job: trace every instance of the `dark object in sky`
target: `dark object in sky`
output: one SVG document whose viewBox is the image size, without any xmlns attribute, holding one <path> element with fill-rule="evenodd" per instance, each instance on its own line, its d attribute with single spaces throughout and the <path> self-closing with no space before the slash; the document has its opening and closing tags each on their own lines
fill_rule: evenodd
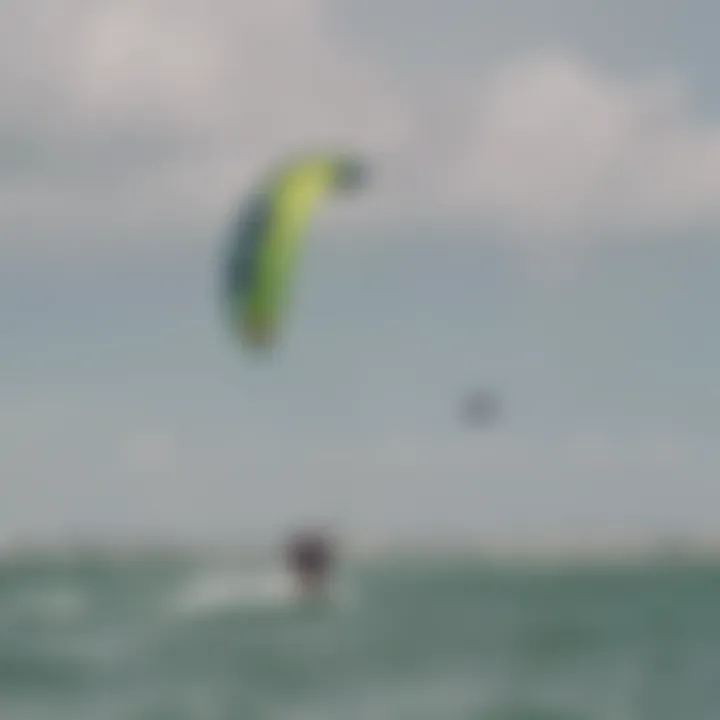
<svg viewBox="0 0 720 720">
<path fill-rule="evenodd" d="M 464 399 L 462 411 L 464 420 L 468 423 L 475 426 L 486 426 L 496 421 L 500 413 L 501 407 L 501 403 L 499 395 L 494 392 L 486 390 L 470 392 Z"/>
</svg>

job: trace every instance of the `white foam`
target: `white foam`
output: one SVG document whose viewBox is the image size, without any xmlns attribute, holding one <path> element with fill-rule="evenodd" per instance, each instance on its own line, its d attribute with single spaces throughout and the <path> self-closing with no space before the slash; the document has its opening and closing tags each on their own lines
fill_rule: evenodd
<svg viewBox="0 0 720 720">
<path fill-rule="evenodd" d="M 182 614 L 202 614 L 211 613 L 218 610 L 242 607 L 277 607 L 293 602 L 297 596 L 291 580 L 286 574 L 276 571 L 221 571 L 216 570 L 198 576 L 190 580 L 174 599 L 174 609 Z"/>
<path fill-rule="evenodd" d="M 302 596 L 292 576 L 280 570 L 268 568 L 257 570 L 218 569 L 200 574 L 189 580 L 174 597 L 172 603 L 175 612 L 185 615 L 199 615 L 238 608 L 278 608 L 290 606 L 302 600 Z M 329 588 L 329 598 L 333 606 L 348 608 L 358 599 L 357 593 L 345 582 L 335 581 Z"/>
</svg>

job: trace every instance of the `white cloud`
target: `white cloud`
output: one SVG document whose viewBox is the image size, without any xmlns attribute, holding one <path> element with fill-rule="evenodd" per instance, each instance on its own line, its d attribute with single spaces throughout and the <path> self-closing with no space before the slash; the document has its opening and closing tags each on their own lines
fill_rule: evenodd
<svg viewBox="0 0 720 720">
<path fill-rule="evenodd" d="M 378 68 L 333 43 L 322 3 L 312 0 L 265 0 L 261 2 L 104 0 L 92 3 L 79 0 L 0 7 L 0 23 L 23 41 L 14 43 L 13 61 L 0 79 L 0 91 L 17 110 L 0 133 L 8 161 L 0 179 L 0 222 L 7 242 L 27 244 L 28 236 L 62 244 L 64 252 L 76 240 L 83 244 L 115 242 L 145 244 L 166 219 L 169 230 L 184 226 L 208 230 L 204 223 L 226 211 L 237 194 L 268 160 L 305 144 L 338 144 L 381 156 L 402 132 L 402 105 Z"/>
<path fill-rule="evenodd" d="M 612 78 L 574 57 L 560 54 L 531 54 L 512 64 L 487 69 L 475 86 L 413 89 L 391 69 L 341 43 L 332 25 L 329 4 L 318 0 L 95 0 L 37 0 L 32 3 L 8 2 L 0 7 L 3 58 L 0 87 L 6 109 L 0 129 L 0 226 L 6 249 L 31 248 L 63 254 L 76 248 L 142 245 L 203 239 L 219 230 L 234 199 L 270 159 L 299 146 L 326 144 L 356 147 L 377 161 L 374 211 L 399 215 L 453 214 L 501 224 L 511 240 L 562 248 L 592 242 L 599 232 L 670 229 L 717 221 L 720 196 L 720 126 L 702 125 L 677 83 Z"/>
<path fill-rule="evenodd" d="M 561 55 L 540 56 L 499 70 L 479 95 L 474 116 L 474 138 L 465 159 L 465 170 L 457 179 L 464 198 L 526 232 L 532 228 L 545 232 L 566 231 L 577 235 L 587 230 L 655 230 L 720 219 L 720 126 L 706 127 L 692 117 L 692 111 L 678 85 L 671 82 L 624 82 L 604 76 L 586 65 Z"/>
</svg>

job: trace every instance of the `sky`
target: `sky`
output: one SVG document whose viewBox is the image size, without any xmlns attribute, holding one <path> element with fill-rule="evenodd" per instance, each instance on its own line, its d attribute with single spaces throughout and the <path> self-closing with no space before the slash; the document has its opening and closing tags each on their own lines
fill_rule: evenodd
<svg viewBox="0 0 720 720">
<path fill-rule="evenodd" d="M 85 537 L 227 539 L 276 537 L 298 522 L 327 521 L 349 536 L 390 540 L 461 538 L 479 543 L 601 542 L 671 535 L 715 538 L 720 466 L 720 340 L 714 315 L 720 296 L 720 97 L 715 36 L 720 10 L 710 3 L 633 0 L 443 0 L 341 0 L 0 0 L 0 325 L 2 329 L 0 541 Z M 352 149 L 372 164 L 372 182 L 362 197 L 327 205 L 313 222 L 295 282 L 282 344 L 273 358 L 250 358 L 227 330 L 220 302 L 217 273 L 238 205 L 267 168 L 286 153 L 309 147 Z M 502 413 L 492 428 L 468 428 L 460 413 L 466 394 L 488 388 L 502 395 Z"/>
</svg>

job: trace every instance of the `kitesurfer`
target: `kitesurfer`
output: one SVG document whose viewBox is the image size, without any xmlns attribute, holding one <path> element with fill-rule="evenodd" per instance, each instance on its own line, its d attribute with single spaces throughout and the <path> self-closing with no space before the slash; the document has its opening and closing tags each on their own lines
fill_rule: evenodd
<svg viewBox="0 0 720 720">
<path fill-rule="evenodd" d="M 310 531 L 294 533 L 287 544 L 285 557 L 288 570 L 294 575 L 303 594 L 315 594 L 324 590 L 328 584 L 334 561 L 330 539 L 321 533 Z"/>
</svg>

